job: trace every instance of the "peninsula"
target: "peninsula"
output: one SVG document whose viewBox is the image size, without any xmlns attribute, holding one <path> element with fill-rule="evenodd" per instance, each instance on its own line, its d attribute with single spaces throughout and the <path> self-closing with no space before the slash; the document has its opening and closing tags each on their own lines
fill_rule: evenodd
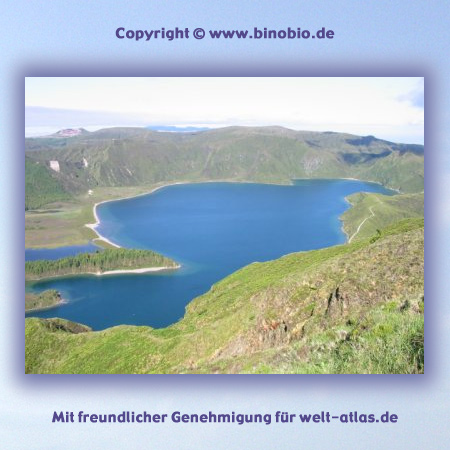
<svg viewBox="0 0 450 450">
<path fill-rule="evenodd" d="M 58 291 L 50 289 L 37 294 L 26 291 L 25 298 L 25 312 L 38 311 L 38 310 L 49 309 L 64 303 L 64 301 Z"/>
<path fill-rule="evenodd" d="M 93 253 L 82 253 L 75 256 L 63 258 L 55 260 L 47 260 L 27 261 L 25 264 L 25 277 L 26 281 L 34 281 L 49 278 L 86 274 L 99 275 L 106 275 L 128 273 L 141 273 L 172 269 L 176 269 L 181 266 L 171 259 L 149 250 L 142 250 L 118 248 L 116 249 L 107 249 Z"/>
</svg>

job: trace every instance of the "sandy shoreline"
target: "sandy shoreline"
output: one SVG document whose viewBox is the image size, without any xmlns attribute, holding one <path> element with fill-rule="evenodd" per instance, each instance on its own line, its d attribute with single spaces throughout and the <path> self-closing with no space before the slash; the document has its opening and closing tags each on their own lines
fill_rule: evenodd
<svg viewBox="0 0 450 450">
<path fill-rule="evenodd" d="M 156 187 L 149 191 L 140 194 L 114 199 L 105 200 L 100 202 L 95 203 L 93 207 L 93 214 L 95 219 L 95 223 L 89 224 L 85 224 L 85 227 L 89 228 L 98 236 L 91 241 L 102 241 L 107 243 L 117 248 L 122 248 L 121 246 L 113 242 L 107 238 L 100 234 L 97 228 L 100 224 L 100 220 L 97 213 L 97 207 L 100 205 L 105 203 L 119 201 L 138 197 L 151 194 L 165 187 L 181 184 L 187 184 L 183 182 L 175 182 L 172 183 Z M 145 271 L 150 271 L 149 269 Z"/>
<path fill-rule="evenodd" d="M 151 272 L 155 272 L 167 270 L 173 270 L 178 269 L 182 266 L 178 265 L 177 265 L 172 267 L 171 266 L 167 266 L 157 267 L 146 268 L 123 270 L 114 270 L 102 272 L 87 272 L 84 274 L 91 274 L 97 276 L 111 275 L 122 274 L 128 274 L 132 273 L 139 274 Z"/>
<path fill-rule="evenodd" d="M 57 278 L 72 277 L 72 276 L 77 277 L 83 275 L 103 276 L 107 275 L 130 274 L 141 274 L 146 273 L 163 271 L 170 270 L 175 270 L 181 268 L 181 265 L 177 264 L 176 266 L 165 266 L 144 268 L 132 269 L 126 269 L 112 270 L 101 272 L 81 272 L 75 273 L 59 274 L 51 276 L 46 276 L 42 278 L 30 279 L 25 281 L 32 283 L 38 282 L 44 280 Z"/>
<path fill-rule="evenodd" d="M 122 248 L 121 246 L 111 241 L 107 238 L 100 234 L 97 228 L 100 224 L 100 221 L 97 212 L 97 207 L 102 204 L 112 202 L 120 201 L 128 199 L 136 198 L 142 196 L 149 195 L 163 188 L 176 185 L 191 184 L 211 183 L 220 182 L 234 182 L 239 183 L 239 181 L 215 180 L 206 180 L 202 181 L 182 181 L 174 182 L 155 187 L 149 191 L 134 195 L 112 199 L 105 200 L 95 203 L 93 207 L 93 214 L 95 219 L 95 223 L 89 224 L 85 224 L 84 226 L 91 229 L 98 237 L 91 240 L 93 241 L 97 241 L 99 240 L 107 243 L 117 248 Z M 254 182 L 245 181 L 241 183 L 252 183 Z"/>
</svg>

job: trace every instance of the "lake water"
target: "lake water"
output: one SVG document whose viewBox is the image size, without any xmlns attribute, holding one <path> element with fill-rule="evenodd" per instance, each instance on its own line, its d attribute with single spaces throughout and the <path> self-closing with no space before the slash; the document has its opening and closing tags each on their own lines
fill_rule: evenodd
<svg viewBox="0 0 450 450">
<path fill-rule="evenodd" d="M 252 262 L 271 260 L 292 252 L 321 248 L 345 242 L 347 236 L 342 232 L 339 217 L 349 206 L 344 198 L 353 193 L 362 191 L 392 194 L 380 185 L 351 180 L 301 180 L 290 186 L 229 183 L 206 183 L 168 186 L 149 195 L 102 204 L 97 209 L 101 224 L 98 229 L 101 234 L 123 247 L 153 249 L 182 263 L 182 269 L 151 274 L 106 276 L 102 277 L 82 276 L 54 279 L 40 282 L 31 286 L 34 291 L 56 288 L 69 303 L 52 309 L 28 314 L 37 317 L 61 317 L 88 325 L 97 330 L 120 324 L 147 325 L 157 328 L 168 326 L 183 317 L 186 305 L 195 297 L 209 290 L 212 284 L 238 269 Z"/>
<path fill-rule="evenodd" d="M 91 242 L 85 245 L 73 246 L 60 247 L 51 249 L 44 248 L 34 249 L 25 249 L 25 261 L 31 261 L 43 259 L 52 259 L 50 260 L 58 259 L 70 256 L 74 256 L 80 253 L 89 252 L 94 252 L 102 249 Z"/>
</svg>

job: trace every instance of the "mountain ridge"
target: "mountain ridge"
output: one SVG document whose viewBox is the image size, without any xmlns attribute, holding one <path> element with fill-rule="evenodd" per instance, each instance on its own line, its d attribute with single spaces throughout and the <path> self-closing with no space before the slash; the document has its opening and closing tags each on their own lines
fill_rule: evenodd
<svg viewBox="0 0 450 450">
<path fill-rule="evenodd" d="M 149 186 L 158 183 L 206 181 L 222 180 L 288 184 L 294 179 L 309 178 L 358 178 L 364 181 L 373 181 L 402 192 L 421 192 L 423 188 L 423 161 L 424 147 L 416 144 L 398 144 L 368 136 L 362 137 L 346 133 L 297 131 L 277 126 L 263 127 L 245 127 L 234 126 L 204 131 L 177 133 L 168 133 L 130 127 L 108 128 L 71 137 L 29 138 L 25 140 L 26 157 L 29 162 L 52 168 L 51 161 L 58 162 L 59 172 L 49 172 L 64 192 L 75 195 L 100 187 Z M 32 198 L 32 192 L 26 192 Z"/>
</svg>

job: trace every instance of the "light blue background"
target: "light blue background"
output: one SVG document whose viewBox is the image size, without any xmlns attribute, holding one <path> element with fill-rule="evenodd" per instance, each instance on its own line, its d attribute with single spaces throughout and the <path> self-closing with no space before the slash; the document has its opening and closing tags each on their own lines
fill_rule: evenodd
<svg viewBox="0 0 450 450">
<path fill-rule="evenodd" d="M 379 449 L 448 448 L 450 401 L 448 344 L 450 332 L 448 238 L 450 203 L 445 181 L 448 175 L 450 89 L 449 34 L 450 9 L 447 1 L 299 1 L 134 1 L 28 2 L 22 0 L 2 2 L 1 27 L 0 197 L 2 214 L 0 240 L 1 355 L 0 364 L 0 445 L 6 449 L 42 449 L 203 448 L 281 448 Z M 244 376 L 190 377 L 117 377 L 23 376 L 23 79 L 24 75 L 134 74 L 150 74 L 170 75 L 230 75 L 396 75 L 425 76 L 426 104 L 426 300 L 426 375 L 422 377 L 391 376 L 255 377 Z M 387 410 L 399 414 L 399 423 L 388 425 L 335 424 L 287 425 L 105 425 L 51 424 L 52 411 L 118 412 L 128 410 L 203 412 L 211 410 L 218 412 L 314 412 L 324 410 L 340 413 L 350 411 L 382 413 Z M 335 30 L 336 36 L 333 41 L 205 41 L 140 42 L 116 40 L 114 32 L 118 26 L 135 29 L 168 27 L 238 28 L 299 26 L 314 29 L 324 26 Z"/>
</svg>

